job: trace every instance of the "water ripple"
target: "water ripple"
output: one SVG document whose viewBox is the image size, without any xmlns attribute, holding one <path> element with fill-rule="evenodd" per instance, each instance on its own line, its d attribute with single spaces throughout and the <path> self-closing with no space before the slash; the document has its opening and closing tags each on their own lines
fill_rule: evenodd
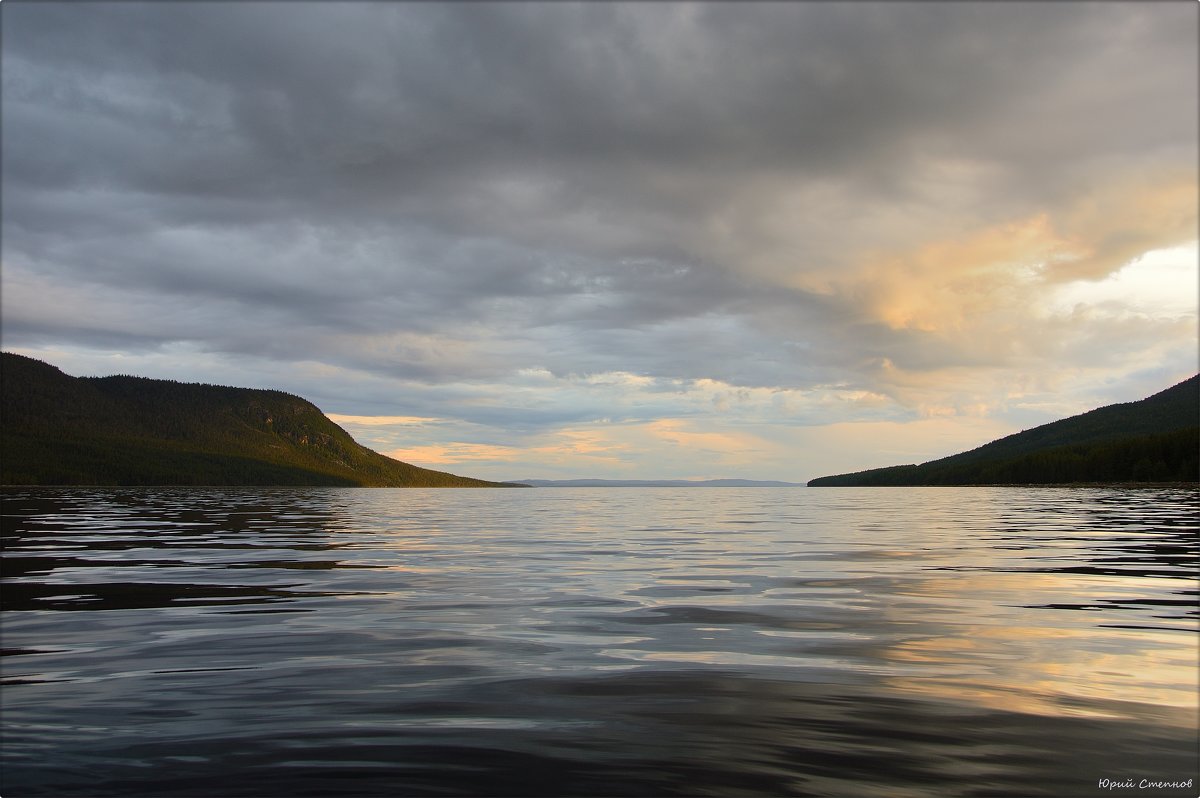
<svg viewBox="0 0 1200 798">
<path fill-rule="evenodd" d="M 0 531 L 3 535 L 4 794 L 59 796 L 538 795 L 1091 795 L 1101 777 L 1196 778 L 1197 491 L 1189 490 L 1041 489 L 692 489 L 477 491 L 297 489 L 68 489 L 4 489 Z"/>
</svg>

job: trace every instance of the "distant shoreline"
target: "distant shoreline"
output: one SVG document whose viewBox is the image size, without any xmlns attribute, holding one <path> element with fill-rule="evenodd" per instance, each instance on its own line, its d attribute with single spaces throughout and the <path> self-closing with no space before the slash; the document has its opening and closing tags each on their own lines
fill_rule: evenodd
<svg viewBox="0 0 1200 798">
<path fill-rule="evenodd" d="M 511 482 L 495 483 L 495 488 L 637 488 L 802 488 L 807 487 L 830 488 L 874 488 L 897 489 L 924 488 L 1095 488 L 1140 489 L 1188 488 L 1200 490 L 1200 481 L 1171 482 L 1122 482 L 986 484 L 924 485 L 829 485 L 807 486 L 802 483 L 723 485 L 701 483 L 679 484 L 647 483 L 578 484 L 532 484 L 528 482 Z M 431 486 L 374 486 L 298 484 L 217 484 L 199 485 L 176 483 L 150 484 L 35 484 L 9 483 L 0 485 L 0 490 L 53 489 L 83 488 L 88 489 L 144 489 L 183 488 L 191 490 L 236 489 L 278 489 L 301 490 L 315 488 L 344 490 L 351 489 L 387 489 L 408 490 Z M 461 486 L 436 486 L 437 490 L 454 490 Z M 478 486 L 461 489 L 479 490 Z"/>
<path fill-rule="evenodd" d="M 533 479 L 523 479 L 514 481 L 532 487 L 547 487 L 551 488 L 570 487 L 681 487 L 685 488 L 706 487 L 805 487 L 804 483 L 764 480 L 728 479 L 700 480 L 628 480 L 594 479 L 551 480 Z"/>
</svg>

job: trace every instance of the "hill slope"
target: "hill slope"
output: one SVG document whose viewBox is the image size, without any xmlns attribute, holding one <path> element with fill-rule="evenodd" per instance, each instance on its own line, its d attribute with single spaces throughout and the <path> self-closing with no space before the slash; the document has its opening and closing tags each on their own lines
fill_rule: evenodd
<svg viewBox="0 0 1200 798">
<path fill-rule="evenodd" d="M 1200 475 L 1200 374 L 1141 401 L 1107 406 L 1006 437 L 970 451 L 918 465 L 906 465 L 818 478 L 807 483 L 811 486 L 883 486 L 1011 484 L 1048 484 L 1086 482 L 1196 481 Z"/>
<path fill-rule="evenodd" d="M 0 484 L 195 485 L 303 485 L 433 487 L 495 486 L 499 484 L 428 470 L 388 458 L 361 446 L 305 399 L 277 391 L 234 388 L 132 377 L 76 378 L 38 360 L 4 352 L 0 356 Z"/>
</svg>

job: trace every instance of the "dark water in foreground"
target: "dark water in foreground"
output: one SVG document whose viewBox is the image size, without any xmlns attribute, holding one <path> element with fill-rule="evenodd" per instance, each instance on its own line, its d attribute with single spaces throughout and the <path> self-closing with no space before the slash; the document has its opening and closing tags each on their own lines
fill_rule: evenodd
<svg viewBox="0 0 1200 798">
<path fill-rule="evenodd" d="M 3 494 L 3 773 L 0 795 L 19 796 L 413 796 L 470 795 L 1053 796 L 1197 795 L 1197 494 L 1194 490 L 878 489 L 583 489 L 497 490 L 7 489 Z M 1191 788 L 1141 787 L 1141 781 L 1192 781 Z M 1104 779 L 1134 786 L 1107 790 Z"/>
</svg>

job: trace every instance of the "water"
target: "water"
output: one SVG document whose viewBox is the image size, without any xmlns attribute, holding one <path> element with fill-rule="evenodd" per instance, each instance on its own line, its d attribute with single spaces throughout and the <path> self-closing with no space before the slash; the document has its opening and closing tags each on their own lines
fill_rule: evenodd
<svg viewBox="0 0 1200 798">
<path fill-rule="evenodd" d="M 539 489 L 531 490 L 143 489 L 72 488 L 4 491 L 3 796 L 383 796 L 508 795 L 870 796 L 1197 795 L 1197 493 L 1193 490 L 1039 489 Z M 1192 788 L 1140 788 L 1141 780 L 1192 782 Z"/>
</svg>

